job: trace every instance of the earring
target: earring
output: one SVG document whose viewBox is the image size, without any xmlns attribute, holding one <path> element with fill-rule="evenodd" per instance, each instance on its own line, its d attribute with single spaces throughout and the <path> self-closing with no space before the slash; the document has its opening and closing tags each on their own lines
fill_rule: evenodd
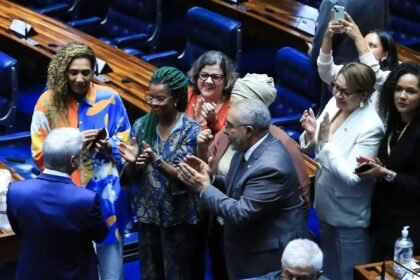
<svg viewBox="0 0 420 280">
<path fill-rule="evenodd" d="M 177 103 L 175 101 L 174 105 L 175 109 L 177 107 Z"/>
<path fill-rule="evenodd" d="M 359 104 L 359 107 L 362 108 L 366 105 L 365 104 L 364 100 L 361 100 Z"/>
</svg>

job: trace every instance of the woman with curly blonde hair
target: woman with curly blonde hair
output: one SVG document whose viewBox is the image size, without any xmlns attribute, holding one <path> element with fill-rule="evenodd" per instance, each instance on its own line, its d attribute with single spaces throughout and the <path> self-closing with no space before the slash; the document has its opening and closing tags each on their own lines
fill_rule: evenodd
<svg viewBox="0 0 420 280">
<path fill-rule="evenodd" d="M 82 43 L 69 43 L 60 50 L 52 59 L 48 68 L 47 91 L 40 96 L 35 107 L 31 125 L 32 153 L 34 159 L 40 169 L 44 170 L 42 143 L 50 131 L 59 127 L 71 127 L 78 128 L 84 135 L 84 147 L 80 160 L 80 166 L 71 176 L 74 184 L 96 191 L 101 201 L 102 215 L 107 222 L 110 230 L 108 235 L 103 242 L 97 244 L 97 252 L 101 279 L 123 279 L 122 244 L 122 232 L 124 225 L 128 218 L 126 197 L 119 183 L 119 175 L 116 167 L 123 164 L 116 144 L 122 142 L 129 142 L 130 125 L 125 108 L 118 93 L 111 88 L 93 83 L 93 75 L 96 59 L 94 52 L 90 47 Z"/>
</svg>

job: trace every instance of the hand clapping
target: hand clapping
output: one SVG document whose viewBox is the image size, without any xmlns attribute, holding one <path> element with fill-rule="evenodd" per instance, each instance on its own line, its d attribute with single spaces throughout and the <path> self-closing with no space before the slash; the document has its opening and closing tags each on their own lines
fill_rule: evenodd
<svg viewBox="0 0 420 280">
<path fill-rule="evenodd" d="M 317 123 L 315 115 L 312 109 L 310 107 L 309 110 L 305 110 L 300 120 L 301 125 L 304 130 L 305 130 L 306 134 L 306 141 L 311 141 L 315 135 Z"/>
</svg>

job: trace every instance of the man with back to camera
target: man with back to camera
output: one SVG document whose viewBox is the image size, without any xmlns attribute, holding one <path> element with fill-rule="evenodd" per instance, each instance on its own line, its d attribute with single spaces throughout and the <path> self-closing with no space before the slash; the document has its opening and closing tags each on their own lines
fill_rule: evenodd
<svg viewBox="0 0 420 280">
<path fill-rule="evenodd" d="M 102 216 L 98 195 L 93 191 L 78 187 L 72 182 L 70 175 L 78 168 L 83 144 L 83 134 L 76 128 L 60 128 L 51 131 L 44 141 L 43 146 L 45 169 L 37 178 L 13 182 L 9 188 L 7 195 L 7 213 L 13 230 L 20 237 L 20 250 L 17 268 L 16 280 L 34 279 L 58 279 L 62 280 L 85 279 L 93 280 L 98 278 L 97 260 L 92 241 L 100 242 L 108 235 L 108 227 Z"/>
<path fill-rule="evenodd" d="M 107 86 L 97 84 L 93 82 L 96 57 L 92 49 L 85 44 L 74 42 L 66 45 L 53 56 L 48 67 L 48 75 L 47 80 L 48 90 L 39 97 L 34 110 L 31 126 L 31 142 L 32 155 L 41 172 L 44 167 L 42 145 L 45 138 L 52 129 L 60 127 L 70 127 L 79 128 L 84 136 L 83 140 L 86 147 L 82 150 L 80 167 L 71 176 L 74 183 L 79 186 L 92 190 L 98 193 L 104 218 L 107 222 L 110 229 L 107 237 L 100 243 L 96 245 L 99 264 L 99 272 L 102 280 L 124 280 L 123 261 L 123 234 L 124 228 L 128 221 L 129 203 L 126 193 L 120 186 L 119 179 L 118 166 L 122 167 L 122 160 L 117 147 L 120 142 L 129 143 L 130 125 L 124 104 L 116 91 Z"/>
<path fill-rule="evenodd" d="M 289 241 L 300 236 L 306 236 L 307 232 L 302 209 L 303 202 L 298 195 L 298 181 L 291 158 L 282 144 L 269 133 L 268 129 L 271 122 L 270 114 L 266 106 L 259 100 L 241 100 L 231 106 L 227 116 L 225 131 L 236 152 L 234 156 L 227 176 L 215 176 L 214 187 L 211 183 L 212 175 L 209 166 L 203 161 L 194 156 L 188 157 L 178 167 L 178 177 L 194 191 L 200 194 L 200 201 L 203 208 L 224 219 L 224 245 L 226 253 L 227 268 L 230 279 L 240 279 L 258 277 L 257 279 L 274 279 L 280 275 L 281 267 L 281 258 L 284 247 Z M 226 190 L 226 195 L 221 191 L 216 186 Z"/>
</svg>

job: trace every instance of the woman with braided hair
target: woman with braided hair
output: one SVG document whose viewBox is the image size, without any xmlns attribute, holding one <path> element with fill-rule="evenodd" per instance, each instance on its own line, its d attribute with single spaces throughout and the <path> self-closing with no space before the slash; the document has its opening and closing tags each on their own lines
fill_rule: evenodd
<svg viewBox="0 0 420 280">
<path fill-rule="evenodd" d="M 182 72 L 173 67 L 161 67 L 153 75 L 150 82 L 149 93 L 146 99 L 152 110 L 134 123 L 131 134 L 132 138 L 131 145 L 120 143 L 120 153 L 127 162 L 122 175 L 123 185 L 132 185 L 131 189 L 132 199 L 138 221 L 140 262 L 141 266 L 142 279 L 200 279 L 199 275 L 203 253 L 200 229 L 200 215 L 197 196 L 188 192 L 177 178 L 176 165 L 188 155 L 195 154 L 197 137 L 200 130 L 200 125 L 183 113 L 187 103 L 187 90 L 188 80 Z"/>
</svg>

